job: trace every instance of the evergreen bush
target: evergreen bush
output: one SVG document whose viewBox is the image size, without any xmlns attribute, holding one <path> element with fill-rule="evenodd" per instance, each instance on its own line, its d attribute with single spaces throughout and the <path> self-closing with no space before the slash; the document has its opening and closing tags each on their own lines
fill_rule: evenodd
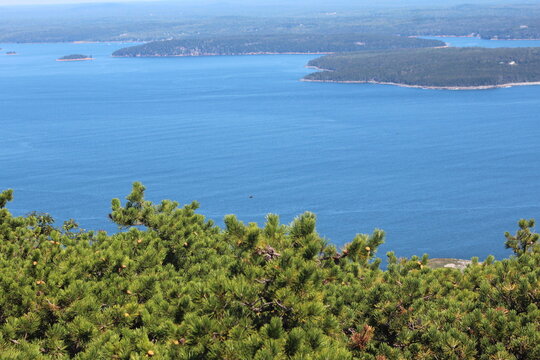
<svg viewBox="0 0 540 360">
<path fill-rule="evenodd" d="M 540 250 L 532 221 L 521 221 L 517 235 L 507 234 L 507 245 L 516 255 L 498 262 L 490 258 L 482 263 L 475 261 L 463 271 L 449 268 L 432 269 L 427 266 L 428 257 L 401 259 L 389 252 L 387 267 L 382 270 L 375 251 L 384 242 L 384 232 L 376 230 L 370 235 L 358 235 L 340 251 L 317 235 L 315 214 L 301 214 L 289 225 L 281 225 L 278 216 L 271 214 L 262 228 L 253 223 L 244 224 L 233 216 L 226 216 L 223 230 L 197 212 L 197 202 L 180 207 L 178 203 L 167 200 L 154 204 L 144 199 L 144 186 L 136 182 L 124 205 L 117 199 L 113 200 L 110 217 L 123 230 L 111 235 L 101 231 L 84 231 L 71 220 L 58 227 L 49 215 L 34 213 L 20 217 L 12 216 L 5 206 L 13 197 L 11 190 L 0 194 L 0 356 L 1 360 L 54 359 L 334 359 L 394 360 L 409 359 L 479 359 L 483 360 L 540 359 Z"/>
</svg>

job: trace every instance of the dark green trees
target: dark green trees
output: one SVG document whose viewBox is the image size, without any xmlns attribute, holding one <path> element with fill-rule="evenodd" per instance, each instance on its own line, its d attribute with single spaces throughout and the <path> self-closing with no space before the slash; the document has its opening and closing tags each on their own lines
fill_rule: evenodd
<svg viewBox="0 0 540 360">
<path fill-rule="evenodd" d="M 226 217 L 223 231 L 196 212 L 196 202 L 183 207 L 167 199 L 156 205 L 144 199 L 144 187 L 136 182 L 125 204 L 113 199 L 111 218 L 125 231 L 112 235 L 101 232 L 83 231 L 71 220 L 58 229 L 39 213 L 15 218 L 4 207 L 13 194 L 4 191 L 0 197 L 0 359 L 354 359 L 388 360 L 395 359 L 540 359 L 540 252 L 529 242 L 535 237 L 528 222 L 521 223 L 515 243 L 517 256 L 501 261 L 474 261 L 466 270 L 446 269 L 431 270 L 427 265 L 427 257 L 398 260 L 391 252 L 386 270 L 380 269 L 375 253 L 385 234 L 379 230 L 370 235 L 358 235 L 340 251 L 317 235 L 315 214 L 303 213 L 289 225 L 281 225 L 277 215 L 268 215 L 264 226 L 244 224 L 232 215 Z"/>
<path fill-rule="evenodd" d="M 534 219 L 527 220 L 521 219 L 518 224 L 520 229 L 517 232 L 515 236 L 514 236 L 507 232 L 505 236 L 507 240 L 505 244 L 507 249 L 512 249 L 517 256 L 521 255 L 529 251 L 532 251 L 535 246 L 537 246 L 537 243 L 540 236 L 538 233 L 534 233 L 532 229 L 534 228 L 535 224 Z"/>
<path fill-rule="evenodd" d="M 91 60 L 92 58 L 92 56 L 91 55 L 73 54 L 71 55 L 67 55 L 62 57 L 57 60 L 60 61 L 68 61 L 87 60 Z"/>
<path fill-rule="evenodd" d="M 443 88 L 459 88 L 492 87 L 523 83 L 535 83 L 540 81 L 540 48 L 480 48 L 476 47 L 450 48 L 416 49 L 409 49 L 385 51 L 369 51 L 346 54 L 329 55 L 310 61 L 308 65 L 327 70 L 307 75 L 304 79 L 312 81 L 362 82 L 389 83 L 409 86 Z"/>
<path fill-rule="evenodd" d="M 385 49 L 398 49 L 431 47 L 444 46 L 443 42 L 436 40 L 431 40 L 401 36 L 374 34 L 325 34 L 296 34 L 252 35 L 203 37 L 156 41 L 120 49 L 114 52 L 112 56 L 121 57 L 187 56 L 222 55 L 282 54 L 293 53 L 330 53 Z"/>
</svg>

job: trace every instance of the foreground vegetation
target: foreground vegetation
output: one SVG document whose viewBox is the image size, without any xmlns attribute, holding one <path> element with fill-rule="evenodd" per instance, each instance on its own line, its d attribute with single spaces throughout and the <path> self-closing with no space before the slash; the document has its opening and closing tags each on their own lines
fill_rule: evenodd
<svg viewBox="0 0 540 360">
<path fill-rule="evenodd" d="M 182 56 L 221 55 L 228 55 L 301 53 L 325 53 L 346 52 L 366 50 L 432 47 L 444 45 L 442 41 L 384 35 L 360 34 L 347 34 L 325 35 L 279 35 L 222 37 L 214 38 L 195 38 L 176 40 L 157 41 L 121 49 L 113 53 L 113 56 L 124 57 Z"/>
<path fill-rule="evenodd" d="M 289 225 L 280 225 L 277 215 L 268 215 L 265 227 L 242 223 L 233 216 L 226 216 L 223 231 L 196 212 L 196 202 L 180 208 L 172 200 L 154 204 L 144 200 L 144 187 L 137 182 L 123 207 L 119 199 L 113 200 L 110 218 L 126 230 L 113 235 L 79 229 L 72 220 L 56 228 L 49 215 L 36 213 L 16 218 L 4 207 L 12 198 L 11 190 L 0 194 L 0 353 L 2 359 L 334 359 L 505 359 L 540 359 L 540 249 L 533 221 L 520 221 L 520 228 L 515 236 L 507 234 L 506 246 L 516 255 L 500 262 L 489 257 L 481 265 L 476 259 L 463 271 L 448 268 L 433 270 L 426 266 L 428 257 L 399 260 L 390 252 L 386 271 L 379 268 L 381 260 L 375 257 L 377 247 L 384 242 L 384 232 L 376 230 L 370 235 L 358 235 L 340 251 L 317 235 L 315 216 L 310 213 L 301 214 Z"/>
<path fill-rule="evenodd" d="M 385 51 L 330 55 L 310 61 L 308 65 L 329 70 L 310 74 L 304 79 L 320 81 L 393 83 L 413 86 L 432 87 L 487 87 L 515 83 L 527 83 L 540 81 L 540 48 L 441 48 L 437 49 L 419 49 L 389 52 Z"/>
</svg>

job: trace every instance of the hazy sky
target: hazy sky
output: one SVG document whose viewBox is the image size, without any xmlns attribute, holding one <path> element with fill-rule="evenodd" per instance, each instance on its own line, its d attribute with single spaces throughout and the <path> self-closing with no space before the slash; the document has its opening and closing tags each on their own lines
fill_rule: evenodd
<svg viewBox="0 0 540 360">
<path fill-rule="evenodd" d="M 534 2 L 534 0 L 452 0 L 359 0 L 350 0 L 351 5 L 359 2 L 364 5 L 368 4 L 373 5 L 383 2 L 387 5 L 391 4 L 403 6 L 410 5 L 448 5 L 465 3 L 470 4 L 488 4 L 492 2 L 499 3 L 514 3 L 518 2 L 529 3 Z M 5 5 L 35 5 L 58 4 L 93 3 L 104 3 L 133 2 L 168 1 L 178 3 L 188 3 L 195 4 L 199 2 L 195 0 L 110 0 L 0 0 L 0 6 Z M 200 3 L 239 3 L 243 0 L 201 0 Z M 247 4 L 255 4 L 259 1 L 264 3 L 273 1 L 263 0 L 247 0 Z M 335 0 L 314 0 L 318 3 L 325 3 L 331 5 Z M 337 0 L 337 2 L 342 3 L 347 2 L 347 0 Z"/>
<path fill-rule="evenodd" d="M 159 1 L 157 0 L 0 0 L 0 5 L 24 5 L 33 4 L 31 5 L 40 4 L 63 4 L 84 3 L 110 2 L 122 2 L 145 1 Z"/>
</svg>

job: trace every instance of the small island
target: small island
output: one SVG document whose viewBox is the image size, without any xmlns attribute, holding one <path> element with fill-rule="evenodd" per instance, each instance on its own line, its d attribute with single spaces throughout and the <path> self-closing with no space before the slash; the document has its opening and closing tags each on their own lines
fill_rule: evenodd
<svg viewBox="0 0 540 360">
<path fill-rule="evenodd" d="M 93 60 L 93 58 L 92 56 L 77 54 L 72 54 L 74 55 L 69 55 L 61 57 L 62 58 L 57 59 L 57 61 L 86 61 Z"/>
<path fill-rule="evenodd" d="M 302 81 L 353 83 L 370 83 L 429 89 L 468 90 L 486 89 L 524 85 L 540 85 L 540 48 L 448 48 L 410 49 L 395 51 L 373 51 L 358 53 L 338 54 L 321 57 L 308 62 L 308 66 L 322 71 L 307 75 Z"/>
</svg>

